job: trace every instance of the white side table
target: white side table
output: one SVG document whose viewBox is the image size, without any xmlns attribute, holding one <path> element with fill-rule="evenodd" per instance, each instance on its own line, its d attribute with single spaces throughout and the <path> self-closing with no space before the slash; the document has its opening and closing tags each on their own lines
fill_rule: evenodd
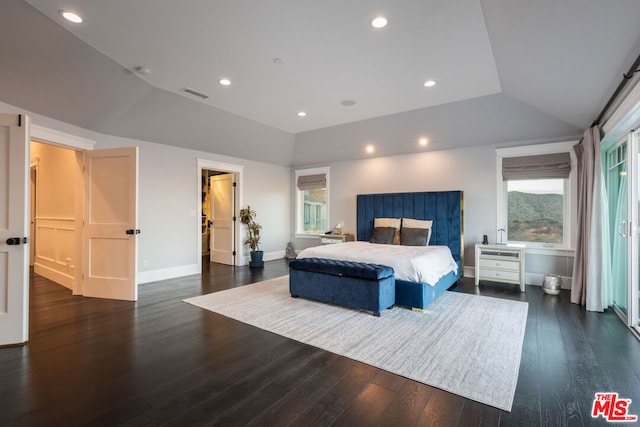
<svg viewBox="0 0 640 427">
<path fill-rule="evenodd" d="M 475 244 L 475 285 L 478 286 L 480 280 L 516 284 L 520 286 L 521 292 L 525 292 L 525 245 L 495 245 Z"/>
<path fill-rule="evenodd" d="M 325 234 L 320 236 L 320 243 L 323 245 L 329 244 L 340 243 L 351 241 L 355 241 L 355 235 L 347 233 L 343 233 L 341 234 Z"/>
</svg>

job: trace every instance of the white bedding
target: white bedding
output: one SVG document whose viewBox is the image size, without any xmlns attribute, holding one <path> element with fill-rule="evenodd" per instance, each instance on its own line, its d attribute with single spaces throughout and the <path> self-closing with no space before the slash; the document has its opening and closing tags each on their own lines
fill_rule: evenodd
<svg viewBox="0 0 640 427">
<path fill-rule="evenodd" d="M 408 246 L 379 244 L 357 241 L 318 246 L 305 249 L 300 252 L 297 258 L 308 258 L 313 257 L 383 264 L 394 268 L 396 279 L 425 283 L 434 286 L 439 279 L 453 270 L 457 275 L 458 267 L 448 246 Z"/>
</svg>

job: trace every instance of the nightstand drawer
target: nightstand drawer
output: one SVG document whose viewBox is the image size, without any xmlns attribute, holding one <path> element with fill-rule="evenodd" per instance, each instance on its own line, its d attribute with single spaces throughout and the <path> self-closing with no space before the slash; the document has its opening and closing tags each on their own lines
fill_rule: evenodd
<svg viewBox="0 0 640 427">
<path fill-rule="evenodd" d="M 352 234 L 345 233 L 341 234 L 332 234 L 324 235 L 320 236 L 320 243 L 323 245 L 346 242 L 355 240 L 355 236 Z"/>
<path fill-rule="evenodd" d="M 519 283 L 520 281 L 520 275 L 519 271 L 494 270 L 488 269 L 482 269 L 481 272 L 480 279 L 492 281 L 501 281 L 499 282 L 508 281 Z"/>
<path fill-rule="evenodd" d="M 507 261 L 500 259 L 494 259 L 480 258 L 480 267 L 484 269 L 485 268 L 489 268 L 514 271 L 518 273 L 520 269 L 520 265 L 519 261 Z"/>
<path fill-rule="evenodd" d="M 525 247 L 522 245 L 500 245 L 476 244 L 475 250 L 475 285 L 478 286 L 481 280 L 514 284 L 519 284 L 521 292 L 525 292 Z"/>
</svg>

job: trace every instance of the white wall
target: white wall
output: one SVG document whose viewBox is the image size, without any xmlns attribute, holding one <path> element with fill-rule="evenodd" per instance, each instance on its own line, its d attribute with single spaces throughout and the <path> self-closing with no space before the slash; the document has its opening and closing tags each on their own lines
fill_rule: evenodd
<svg viewBox="0 0 640 427">
<path fill-rule="evenodd" d="M 330 168 L 330 227 L 344 220 L 344 232 L 356 233 L 356 195 L 361 194 L 399 192 L 459 190 L 464 192 L 465 265 L 473 265 L 473 244 L 477 241 L 481 241 L 483 234 L 494 235 L 496 212 L 495 177 L 495 147 L 485 146 L 398 156 L 374 158 L 366 160 L 331 163 Z M 301 249 L 317 242 L 306 239 L 296 239 L 296 249 Z"/>
<path fill-rule="evenodd" d="M 356 194 L 398 192 L 461 190 L 464 192 L 464 229 L 465 251 L 464 257 L 465 274 L 469 276 L 473 275 L 475 243 L 480 242 L 484 234 L 488 235 L 490 242 L 495 242 L 497 201 L 496 188 L 496 146 L 481 146 L 469 148 L 456 149 L 408 155 L 385 157 L 356 161 L 330 163 L 330 227 L 344 220 L 344 232 L 356 233 Z M 527 271 L 531 278 L 528 283 L 537 283 L 540 274 L 552 273 L 567 276 L 571 276 L 572 258 L 544 255 L 527 255 Z M 295 250 L 318 244 L 317 240 L 303 239 L 295 239 Z"/>
<path fill-rule="evenodd" d="M 142 231 L 139 240 L 139 281 L 143 282 L 189 274 L 197 274 L 198 248 L 200 221 L 196 216 L 201 197 L 198 190 L 197 158 L 243 166 L 243 205 L 251 205 L 258 213 L 258 220 L 263 226 L 263 247 L 266 259 L 283 256 L 287 244 L 294 232 L 293 215 L 293 174 L 290 168 L 208 153 L 101 134 L 31 113 L 33 123 L 97 141 L 95 149 L 130 146 L 140 146 L 139 173 L 139 227 Z M 354 161 L 336 162 L 329 165 L 331 177 L 330 226 L 344 220 L 345 232 L 356 232 L 356 195 L 362 193 L 456 190 L 464 191 L 465 263 L 468 274 L 473 273 L 474 257 L 474 245 L 486 233 L 491 240 L 496 228 L 496 146 L 476 147 Z M 570 275 L 572 259 L 549 256 L 527 255 L 528 272 Z M 316 239 L 294 239 L 296 250 L 318 243 Z M 0 103 L 0 111 L 13 112 L 24 112 L 16 107 Z M 243 258 L 248 255 L 248 248 L 244 248 Z"/>
<path fill-rule="evenodd" d="M 123 138 L 97 133 L 35 114 L 28 113 L 35 124 L 96 141 L 95 149 L 139 146 L 139 228 L 142 232 L 138 238 L 138 278 L 141 283 L 189 274 L 198 274 L 198 242 L 200 238 L 200 220 L 197 216 L 198 206 L 201 202 L 201 196 L 198 192 L 199 176 L 197 166 L 197 158 L 244 166 L 242 177 L 243 203 L 251 205 L 258 213 L 257 219 L 263 226 L 262 248 L 265 252 L 265 260 L 283 256 L 290 234 L 290 168 L 170 146 Z M 0 112 L 26 112 L 12 105 L 0 103 Z M 244 251 L 248 254 L 248 248 L 242 247 Z M 213 141 L 216 135 L 210 135 Z M 241 253 L 242 260 L 246 253 Z"/>
<path fill-rule="evenodd" d="M 283 256 L 289 236 L 290 219 L 289 168 L 222 156 L 214 154 L 169 146 L 102 135 L 97 140 L 96 149 L 137 145 L 139 149 L 139 228 L 141 232 L 139 239 L 139 259 L 138 270 L 140 283 L 187 274 L 198 274 L 198 242 L 201 237 L 200 219 L 197 214 L 201 198 L 198 188 L 199 177 L 197 167 L 197 158 L 244 166 L 241 179 L 242 203 L 251 205 L 257 212 L 257 221 L 263 225 L 262 246 L 267 260 Z M 248 255 L 248 248 L 243 246 L 239 255 L 243 261 Z"/>
</svg>

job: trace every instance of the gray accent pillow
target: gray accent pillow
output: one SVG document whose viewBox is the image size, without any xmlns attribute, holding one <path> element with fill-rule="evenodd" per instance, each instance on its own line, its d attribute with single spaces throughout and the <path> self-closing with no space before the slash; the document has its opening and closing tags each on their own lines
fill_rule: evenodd
<svg viewBox="0 0 640 427">
<path fill-rule="evenodd" d="M 392 227 L 374 227 L 369 243 L 386 244 L 393 244 L 393 239 L 397 228 Z"/>
<path fill-rule="evenodd" d="M 402 227 L 400 235 L 400 244 L 408 246 L 428 246 L 429 229 L 421 228 L 410 228 Z"/>
</svg>

